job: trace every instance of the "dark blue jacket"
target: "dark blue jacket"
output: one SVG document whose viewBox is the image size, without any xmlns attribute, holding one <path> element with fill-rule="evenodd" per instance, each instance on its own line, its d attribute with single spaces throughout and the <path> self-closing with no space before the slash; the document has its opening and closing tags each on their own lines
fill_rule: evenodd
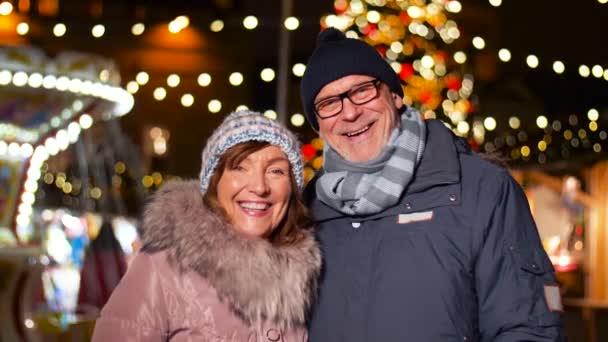
<svg viewBox="0 0 608 342">
<path fill-rule="evenodd" d="M 314 197 L 314 181 L 307 190 L 311 206 L 318 223 L 318 236 L 324 257 L 324 266 L 319 297 L 312 314 L 309 332 L 311 342 L 498 341 L 560 341 L 564 339 L 559 311 L 550 310 L 545 295 L 545 287 L 556 284 L 553 267 L 543 249 L 523 191 L 504 168 L 483 160 L 468 149 L 465 142 L 456 137 L 438 121 L 429 120 L 426 150 L 413 180 L 399 204 L 378 214 L 364 217 L 348 217 L 328 207 Z"/>
</svg>

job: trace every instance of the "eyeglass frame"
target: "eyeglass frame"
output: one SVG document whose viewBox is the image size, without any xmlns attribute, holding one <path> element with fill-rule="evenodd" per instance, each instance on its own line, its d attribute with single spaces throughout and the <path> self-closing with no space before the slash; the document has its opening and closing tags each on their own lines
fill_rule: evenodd
<svg viewBox="0 0 608 342">
<path fill-rule="evenodd" d="M 313 104 L 315 113 L 321 120 L 328 119 L 334 117 L 338 115 L 342 112 L 344 105 L 344 99 L 348 98 L 351 103 L 355 105 L 362 105 L 370 102 L 378 97 L 380 92 L 378 88 L 383 82 L 379 79 L 376 78 L 371 80 L 360 83 L 341 93 L 331 96 L 327 97 L 320 101 Z M 338 98 L 340 101 L 340 109 L 336 113 L 326 116 L 321 116 L 316 108 L 317 104 L 332 98 Z M 351 99 L 350 94 L 355 90 L 360 88 L 369 83 L 373 85 L 376 92 L 374 96 L 369 99 L 362 102 L 356 102 Z"/>
</svg>

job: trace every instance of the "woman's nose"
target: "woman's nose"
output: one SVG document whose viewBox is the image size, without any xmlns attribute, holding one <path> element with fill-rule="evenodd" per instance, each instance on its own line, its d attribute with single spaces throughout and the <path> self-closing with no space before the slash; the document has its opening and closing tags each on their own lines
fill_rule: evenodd
<svg viewBox="0 0 608 342">
<path fill-rule="evenodd" d="M 259 171 L 255 171 L 251 176 L 249 183 L 250 190 L 260 196 L 268 194 L 270 190 L 267 180 L 265 176 L 264 172 Z"/>
</svg>

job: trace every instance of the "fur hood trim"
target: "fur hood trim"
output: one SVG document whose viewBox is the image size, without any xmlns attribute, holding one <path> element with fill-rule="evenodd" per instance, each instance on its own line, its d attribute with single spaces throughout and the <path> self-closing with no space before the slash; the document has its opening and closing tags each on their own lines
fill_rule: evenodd
<svg viewBox="0 0 608 342">
<path fill-rule="evenodd" d="M 298 243 L 287 246 L 274 246 L 265 239 L 251 238 L 238 233 L 224 220 L 210 210 L 203 202 L 197 181 L 170 181 L 157 191 L 145 208 L 142 231 L 143 251 L 148 252 L 167 250 L 171 260 L 181 271 L 193 270 L 205 278 L 215 288 L 221 299 L 230 306 L 233 312 L 250 324 L 265 320 L 270 320 L 284 327 L 304 324 L 312 301 L 316 293 L 321 261 L 319 248 L 311 231 L 306 229 L 304 238 Z"/>
</svg>

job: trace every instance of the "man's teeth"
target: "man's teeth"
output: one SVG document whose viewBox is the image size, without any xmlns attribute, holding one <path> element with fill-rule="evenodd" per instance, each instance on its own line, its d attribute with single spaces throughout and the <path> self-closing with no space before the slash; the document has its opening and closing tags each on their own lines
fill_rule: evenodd
<svg viewBox="0 0 608 342">
<path fill-rule="evenodd" d="M 369 126 L 367 126 L 357 131 L 347 133 L 346 135 L 349 137 L 350 137 L 361 134 L 362 133 L 366 131 L 371 127 Z"/>
<path fill-rule="evenodd" d="M 247 202 L 244 202 L 240 203 L 240 206 L 247 209 L 258 210 L 263 210 L 267 209 L 270 205 L 271 204 L 263 203 L 257 203 Z"/>
</svg>

